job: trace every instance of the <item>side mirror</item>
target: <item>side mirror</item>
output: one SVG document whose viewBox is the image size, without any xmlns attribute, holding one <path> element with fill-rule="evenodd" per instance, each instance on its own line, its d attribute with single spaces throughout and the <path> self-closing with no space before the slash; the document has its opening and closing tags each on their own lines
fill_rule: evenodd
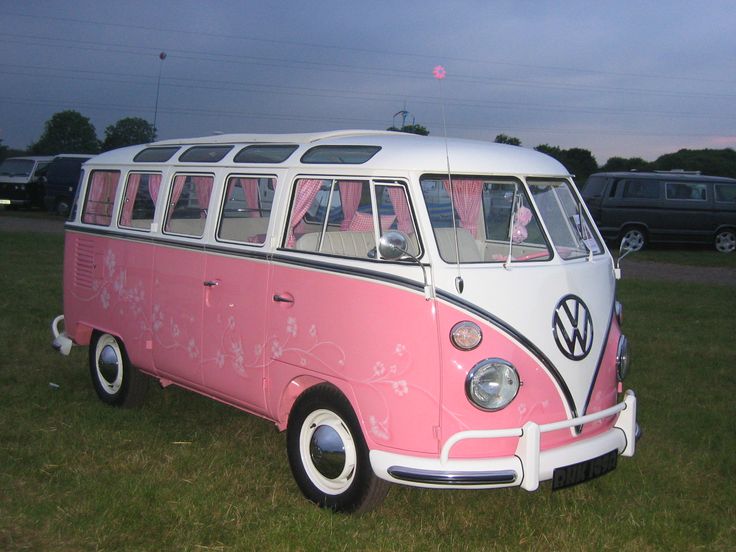
<svg viewBox="0 0 736 552">
<path fill-rule="evenodd" d="M 389 230 L 380 237 L 379 244 L 379 252 L 382 258 L 389 260 L 397 260 L 404 256 L 412 256 L 407 252 L 408 244 L 408 237 L 402 232 L 395 230 Z"/>
<path fill-rule="evenodd" d="M 615 263 L 614 268 L 614 275 L 617 280 L 621 278 L 621 274 L 620 263 L 627 255 L 637 250 L 632 248 L 631 247 L 628 238 L 624 237 L 621 242 L 619 248 L 619 254 L 618 258 Z"/>
</svg>

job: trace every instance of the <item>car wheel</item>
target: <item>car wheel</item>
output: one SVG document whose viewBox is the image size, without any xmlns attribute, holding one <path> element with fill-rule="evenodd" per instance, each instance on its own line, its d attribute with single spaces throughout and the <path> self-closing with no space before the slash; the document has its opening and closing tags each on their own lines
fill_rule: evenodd
<svg viewBox="0 0 736 552">
<path fill-rule="evenodd" d="M 131 365 L 122 343 L 116 337 L 106 333 L 95 333 L 89 348 L 89 358 L 90 372 L 94 388 L 100 400 L 112 406 L 133 407 L 142 404 L 149 382 L 148 378 Z"/>
<path fill-rule="evenodd" d="M 719 252 L 728 253 L 733 252 L 736 248 L 736 231 L 732 230 L 725 230 L 718 232 L 715 238 L 715 247 Z"/>
<path fill-rule="evenodd" d="M 336 511 L 358 513 L 368 511 L 381 503 L 388 491 L 389 483 L 377 477 L 370 466 L 369 452 L 355 415 L 348 401 L 340 391 L 330 385 L 322 384 L 308 389 L 297 399 L 290 414 L 287 429 L 287 449 L 290 466 L 295 479 L 302 492 L 307 498 L 321 507 Z"/>
<path fill-rule="evenodd" d="M 646 234 L 643 229 L 636 227 L 629 227 L 622 234 L 622 246 L 633 251 L 638 251 L 642 249 L 646 246 Z"/>
</svg>

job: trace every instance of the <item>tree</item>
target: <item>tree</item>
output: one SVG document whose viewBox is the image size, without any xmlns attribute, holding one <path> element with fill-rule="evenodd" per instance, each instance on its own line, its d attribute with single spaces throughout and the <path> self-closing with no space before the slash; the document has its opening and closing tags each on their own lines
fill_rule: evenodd
<svg viewBox="0 0 736 552">
<path fill-rule="evenodd" d="M 662 170 L 675 170 L 680 169 L 690 171 L 699 171 L 704 174 L 716 176 L 724 176 L 736 178 L 736 151 L 730 148 L 717 150 L 711 149 L 692 150 L 682 149 L 677 152 L 660 156 L 653 164 L 655 169 Z"/>
<path fill-rule="evenodd" d="M 494 142 L 496 143 L 512 145 L 517 146 L 521 146 L 521 140 L 515 137 L 508 136 L 504 134 L 498 134 L 495 138 Z"/>
<path fill-rule="evenodd" d="M 55 114 L 44 124 L 44 131 L 39 140 L 29 147 L 29 151 L 34 154 L 47 155 L 53 155 L 61 153 L 95 153 L 99 151 L 99 143 L 97 139 L 95 129 L 88 118 L 73 110 L 66 110 Z"/>
<path fill-rule="evenodd" d="M 633 170 L 644 171 L 653 169 L 650 163 L 639 157 L 632 158 L 612 157 L 599 169 L 600 171 L 613 172 L 631 171 Z"/>
<path fill-rule="evenodd" d="M 118 120 L 114 125 L 109 125 L 105 130 L 105 138 L 102 144 L 102 150 L 105 151 L 127 146 L 147 143 L 155 141 L 156 137 L 156 133 L 152 124 L 142 118 L 134 117 L 129 117 Z"/>
<path fill-rule="evenodd" d="M 582 148 L 573 148 L 565 150 L 557 146 L 551 146 L 547 144 L 542 144 L 533 149 L 551 156 L 563 164 L 570 173 L 576 176 L 576 181 L 583 182 L 594 172 L 598 170 L 597 162 L 590 151 Z"/>
<path fill-rule="evenodd" d="M 417 124 L 412 124 L 408 125 L 405 125 L 399 128 L 392 126 L 386 130 L 392 131 L 417 134 L 426 136 L 429 135 L 429 131 L 424 126 Z"/>
</svg>

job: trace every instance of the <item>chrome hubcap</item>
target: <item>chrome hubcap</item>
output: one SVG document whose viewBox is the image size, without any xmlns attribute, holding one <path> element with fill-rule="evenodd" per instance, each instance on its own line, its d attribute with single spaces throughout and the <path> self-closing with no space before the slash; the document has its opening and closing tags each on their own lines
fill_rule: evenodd
<svg viewBox="0 0 736 552">
<path fill-rule="evenodd" d="M 357 462 L 357 452 L 353 437 L 344 421 L 335 413 L 326 409 L 321 409 L 311 412 L 302 423 L 299 439 L 299 447 L 302 464 L 307 476 L 314 486 L 326 494 L 337 495 L 349 489 L 354 479 Z"/>
<path fill-rule="evenodd" d="M 121 389 L 123 378 L 123 362 L 121 352 L 118 344 L 115 338 L 108 334 L 105 334 L 98 339 L 96 350 L 96 367 L 97 379 L 103 391 L 111 395 L 116 394 Z"/>
<path fill-rule="evenodd" d="M 323 425 L 315 429 L 310 442 L 310 454 L 313 464 L 319 473 L 330 479 L 336 479 L 342 472 L 345 465 L 345 447 L 337 431 L 331 427 Z"/>
</svg>

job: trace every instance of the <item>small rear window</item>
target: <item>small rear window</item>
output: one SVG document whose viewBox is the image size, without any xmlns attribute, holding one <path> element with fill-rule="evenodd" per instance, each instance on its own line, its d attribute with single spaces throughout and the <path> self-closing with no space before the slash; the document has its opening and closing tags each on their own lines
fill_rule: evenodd
<svg viewBox="0 0 736 552">
<path fill-rule="evenodd" d="M 171 147 L 155 147 L 147 148 L 138 153 L 134 158 L 134 162 L 163 162 L 168 161 L 179 149 L 178 145 Z"/>
<path fill-rule="evenodd" d="M 312 164 L 361 164 L 367 162 L 382 148 L 378 146 L 350 146 L 324 145 L 322 146 L 316 146 L 307 151 L 301 158 L 301 162 Z"/>
<path fill-rule="evenodd" d="M 280 163 L 285 161 L 298 147 L 297 145 L 251 145 L 244 148 L 237 153 L 234 159 L 235 163 Z"/>
<path fill-rule="evenodd" d="M 222 146 L 195 146 L 190 148 L 179 156 L 179 161 L 183 162 L 212 163 L 220 161 L 229 151 L 233 149 L 233 146 L 229 145 Z"/>
</svg>

